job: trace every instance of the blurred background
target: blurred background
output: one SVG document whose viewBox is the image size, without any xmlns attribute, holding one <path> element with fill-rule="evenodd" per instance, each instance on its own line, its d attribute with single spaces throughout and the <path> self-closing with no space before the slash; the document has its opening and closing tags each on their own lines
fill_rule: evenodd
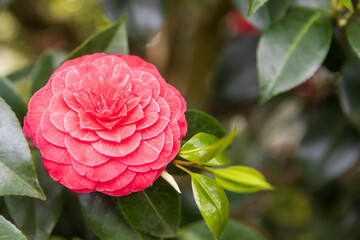
<svg viewBox="0 0 360 240">
<path fill-rule="evenodd" d="M 342 54 L 334 42 L 323 66 L 306 82 L 292 91 L 280 95 L 264 105 L 259 105 L 256 60 L 256 46 L 265 23 L 257 21 L 248 22 L 236 7 L 246 1 L 214 0 L 25 0 L 0 0 L 0 76 L 6 76 L 14 82 L 26 102 L 29 98 L 31 68 L 42 56 L 50 51 L 58 54 L 70 52 L 92 34 L 106 27 L 124 13 L 127 17 L 127 27 L 131 54 L 140 56 L 157 66 L 163 77 L 180 91 L 187 100 L 189 108 L 196 108 L 215 116 L 228 130 L 233 123 L 240 129 L 239 134 L 227 153 L 233 163 L 254 167 L 261 171 L 276 188 L 274 192 L 263 192 L 252 194 L 236 194 L 227 192 L 231 205 L 231 217 L 242 221 L 258 231 L 267 239 L 281 240 L 350 239 L 360 239 L 360 174 L 359 161 L 360 139 L 358 133 L 341 112 L 336 90 Z M 179 179 L 184 182 L 182 226 L 202 218 L 196 210 L 188 179 Z M 63 216 L 54 232 L 55 236 L 61 229 Z M 289 1 L 289 9 L 294 3 L 307 1 Z"/>
</svg>

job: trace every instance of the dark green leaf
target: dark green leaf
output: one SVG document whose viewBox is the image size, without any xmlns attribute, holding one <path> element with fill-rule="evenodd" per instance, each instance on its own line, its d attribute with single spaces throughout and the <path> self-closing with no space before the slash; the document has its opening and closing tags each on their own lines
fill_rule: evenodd
<svg viewBox="0 0 360 240">
<path fill-rule="evenodd" d="M 5 197 L 6 205 L 9 213 L 14 222 L 23 232 L 27 236 L 29 240 L 46 240 L 50 235 L 58 220 L 62 210 L 63 204 L 62 193 L 63 187 L 54 181 L 52 181 L 42 165 L 39 151 L 34 151 L 33 156 L 36 161 L 36 167 L 40 182 L 42 185 L 45 193 L 47 197 L 46 201 L 44 201 L 27 197 L 13 196 L 9 196 Z"/>
<path fill-rule="evenodd" d="M 109 54 L 128 54 L 128 46 L 126 28 L 125 19 L 124 15 L 123 17 L 119 18 L 116 22 L 104 30 L 90 37 L 72 52 L 67 56 L 66 60 L 72 59 L 88 54 L 92 54 L 102 52 Z"/>
<path fill-rule="evenodd" d="M 315 0 L 317 1 L 311 0 L 292 0 L 291 3 L 291 7 L 296 8 L 301 8 L 310 9 L 318 11 L 320 11 L 325 14 L 330 15 L 333 13 L 333 9 L 331 5 L 331 1 L 327 0 Z"/>
<path fill-rule="evenodd" d="M 319 187 L 340 176 L 353 167 L 359 159 L 360 149 L 360 139 L 357 131 L 348 122 L 346 118 L 342 115 L 337 102 L 337 99 L 330 99 L 315 113 L 298 150 L 297 155 L 297 159 L 301 168 L 303 177 L 308 184 L 308 186 L 315 188 Z"/>
<path fill-rule="evenodd" d="M 122 215 L 118 205 L 116 199 L 99 193 L 91 193 L 89 194 L 80 194 L 79 197 L 81 209 L 83 215 L 88 225 L 97 236 L 102 240 L 152 240 L 156 239 L 156 238 L 137 232 L 126 220 Z M 142 216 L 145 218 L 147 216 Z"/>
<path fill-rule="evenodd" d="M 0 195 L 24 195 L 44 199 L 46 198 L 38 182 L 31 159 L 30 151 L 28 145 L 21 128 L 14 114 L 4 101 L 0 97 L 0 114 L 1 118 L 0 125 L 0 174 L 1 178 L 0 187 Z"/>
<path fill-rule="evenodd" d="M 215 176 L 215 180 L 223 187 L 228 190 L 241 193 L 246 192 L 253 192 L 263 190 L 272 190 L 273 188 L 266 180 L 262 174 L 256 170 L 252 168 L 241 166 L 230 166 L 232 167 L 224 168 L 212 169 L 211 171 Z"/>
<path fill-rule="evenodd" d="M 0 97 L 4 99 L 5 102 L 9 105 L 16 115 L 21 124 L 22 124 L 27 111 L 25 104 L 18 92 L 16 91 L 11 82 L 4 78 L 0 78 Z"/>
<path fill-rule="evenodd" d="M 127 196 L 119 197 L 118 200 L 120 207 L 125 216 L 132 225 L 137 229 L 145 233 L 160 237 L 175 237 L 180 220 L 180 199 L 178 193 L 166 182 L 160 179 L 159 179 L 150 187 L 140 192 L 133 193 Z"/>
<path fill-rule="evenodd" d="M 218 141 L 218 138 L 210 134 L 204 133 L 198 133 L 182 146 L 178 156 L 184 157 L 183 158 L 193 162 L 199 162 L 202 158 L 209 150 L 213 148 Z M 225 165 L 230 163 L 230 159 L 226 155 L 224 152 L 221 152 L 208 161 L 204 160 L 203 165 L 213 166 Z"/>
<path fill-rule="evenodd" d="M 26 240 L 26 238 L 15 226 L 0 215 L 0 239 L 5 240 Z"/>
<path fill-rule="evenodd" d="M 206 133 L 211 134 L 219 138 L 224 137 L 225 133 L 222 127 L 215 118 L 203 112 L 197 110 L 193 110 L 191 109 L 186 111 L 185 115 L 188 126 L 187 133 L 183 140 L 188 140 L 192 137 L 197 133 L 202 132 Z"/>
<path fill-rule="evenodd" d="M 21 69 L 6 76 L 6 78 L 12 82 L 16 82 L 21 80 L 29 76 L 31 73 L 33 66 L 29 65 L 31 66 L 27 66 Z"/>
<path fill-rule="evenodd" d="M 249 18 L 253 14 L 269 0 L 248 0 L 248 4 L 247 17 Z"/>
<path fill-rule="evenodd" d="M 356 54 L 360 57 L 360 18 L 357 18 L 353 21 L 349 22 L 349 23 L 347 26 L 347 33 L 348 39 L 352 48 Z"/>
<path fill-rule="evenodd" d="M 264 238 L 254 230 L 248 226 L 243 223 L 230 219 L 227 228 L 224 233 L 219 240 L 264 240 Z M 212 239 L 212 235 L 206 225 L 203 221 L 199 221 L 183 228 L 179 232 L 179 240 L 207 240 Z"/>
<path fill-rule="evenodd" d="M 212 179 L 206 176 L 199 174 L 193 173 L 191 176 L 193 193 L 195 201 L 208 227 L 217 240 L 224 232 L 227 226 L 229 214 L 229 203 L 226 195 L 223 189 Z"/>
<path fill-rule="evenodd" d="M 46 85 L 49 79 L 52 74 L 61 63 L 64 60 L 65 56 L 63 53 L 55 52 L 48 52 L 43 55 L 38 61 L 34 67 L 31 73 L 32 82 L 31 91 L 33 95 L 36 92 L 41 88 Z"/>
<path fill-rule="evenodd" d="M 331 24 L 330 19 L 321 15 L 319 12 L 304 10 L 297 10 L 289 14 L 263 34 L 260 40 L 257 53 L 258 67 L 260 87 L 261 102 L 265 102 L 274 96 L 290 89 L 300 84 L 312 75 L 319 68 L 326 56 L 330 46 L 331 40 Z"/>
<path fill-rule="evenodd" d="M 352 1 L 353 0 L 340 0 L 343 5 L 351 11 L 355 10 L 354 9 L 354 7 Z"/>
<path fill-rule="evenodd" d="M 210 165 L 223 165 L 228 163 L 229 161 L 225 154 L 222 154 L 225 149 L 231 144 L 235 137 L 237 132 L 235 127 L 228 135 L 218 140 L 211 135 L 203 133 L 200 133 L 191 138 L 189 141 L 182 146 L 178 155 L 181 157 L 186 159 L 190 161 L 196 162 L 201 165 L 206 164 L 211 161 Z"/>
<path fill-rule="evenodd" d="M 267 29 L 267 28 L 275 23 L 284 17 L 289 5 L 289 0 L 270 0 L 272 1 L 268 1 L 257 11 L 248 19 L 250 23 L 258 28 L 258 29 L 263 30 Z M 246 1 L 242 0 L 233 0 L 234 5 L 238 8 L 240 12 L 245 13 L 248 7 L 248 3 Z"/>
</svg>

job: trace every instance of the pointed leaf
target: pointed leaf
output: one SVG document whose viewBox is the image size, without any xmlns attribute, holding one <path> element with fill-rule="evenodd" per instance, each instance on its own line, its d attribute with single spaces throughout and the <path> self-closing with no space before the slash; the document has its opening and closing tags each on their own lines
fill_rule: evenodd
<svg viewBox="0 0 360 240">
<path fill-rule="evenodd" d="M 185 114 L 188 127 L 186 135 L 183 139 L 184 140 L 188 140 L 192 137 L 197 133 L 202 132 L 214 135 L 219 138 L 225 136 L 225 132 L 220 124 L 216 119 L 209 115 L 203 112 L 197 110 L 189 109 L 191 110 L 187 110 Z"/>
<path fill-rule="evenodd" d="M 352 48 L 359 58 L 360 56 L 360 18 L 356 18 L 347 25 L 347 33 L 348 39 Z"/>
<path fill-rule="evenodd" d="M 319 68 L 326 56 L 330 46 L 332 32 L 330 19 L 326 17 L 322 16 L 320 12 L 305 10 L 298 10 L 290 13 L 285 18 L 278 22 L 262 35 L 258 46 L 257 55 L 260 88 L 261 102 L 265 102 L 274 96 L 290 89 L 300 84 L 309 78 Z"/>
<path fill-rule="evenodd" d="M 138 230 L 158 237 L 175 237 L 180 220 L 180 199 L 178 193 L 167 183 L 163 180 L 159 179 L 150 187 L 140 192 L 133 193 L 127 196 L 119 197 L 118 201 L 121 209 L 128 221 Z"/>
<path fill-rule="evenodd" d="M 354 12 L 354 7 L 352 1 L 353 0 L 340 0 L 342 4 L 352 12 L 353 10 Z"/>
<path fill-rule="evenodd" d="M 79 199 L 82 213 L 86 222 L 93 232 L 102 240 L 152 240 L 159 239 L 138 232 L 129 224 L 123 216 L 118 206 L 115 198 L 98 193 L 90 193 L 88 194 L 80 194 Z"/>
<path fill-rule="evenodd" d="M 24 195 L 44 199 L 46 198 L 38 182 L 31 159 L 30 151 L 28 145 L 21 128 L 14 114 L 6 103 L 0 98 L 0 114 L 1 118 L 0 125 L 0 174 L 1 178 L 0 185 L 0 195 Z"/>
<path fill-rule="evenodd" d="M 103 52 L 109 54 L 128 54 L 128 46 L 126 28 L 125 19 L 125 15 L 124 17 L 119 18 L 116 22 L 104 30 L 90 37 L 72 52 L 68 56 L 66 59 L 67 60 L 73 59 L 87 54 L 91 54 L 99 52 Z"/>
<path fill-rule="evenodd" d="M 161 177 L 167 182 L 179 193 L 181 193 L 180 189 L 176 181 L 172 175 L 170 174 L 165 170 L 161 173 Z"/>
<path fill-rule="evenodd" d="M 61 63 L 64 60 L 65 56 L 63 53 L 57 52 L 47 52 L 39 59 L 32 70 L 31 75 L 32 86 L 31 87 L 32 94 L 33 94 L 41 88 L 46 85 L 46 84 L 53 73 L 56 69 Z"/>
<path fill-rule="evenodd" d="M 4 100 L 11 108 L 14 112 L 21 123 L 22 123 L 27 111 L 25 104 L 18 92 L 15 89 L 12 84 L 8 79 L 0 77 L 0 97 L 4 99 Z"/>
<path fill-rule="evenodd" d="M 11 222 L 7 221 L 4 217 L 0 215 L 0 239 L 5 240 L 26 240 L 26 238 Z"/>
<path fill-rule="evenodd" d="M 216 137 L 210 134 L 204 133 L 198 133 L 187 142 L 183 145 L 179 153 L 179 157 L 180 156 L 187 160 L 194 162 L 199 162 L 203 155 L 205 155 L 207 151 L 219 141 L 220 140 Z M 203 163 L 205 164 L 203 165 L 212 166 L 216 166 L 225 165 L 229 163 L 230 163 L 230 159 L 228 158 L 224 152 L 221 152 L 208 161 Z"/>
<path fill-rule="evenodd" d="M 45 193 L 47 197 L 46 201 L 44 201 L 27 197 L 13 196 L 9 196 L 5 197 L 6 206 L 10 215 L 14 222 L 23 232 L 27 236 L 29 240 L 44 240 L 48 239 L 58 220 L 62 211 L 63 203 L 62 195 L 63 187 L 54 181 L 50 181 L 49 177 L 43 166 L 42 167 L 40 152 L 38 151 L 33 151 L 33 157 L 36 161 L 36 167 L 40 182 L 42 184 Z"/>
<path fill-rule="evenodd" d="M 269 0 L 248 0 L 248 4 L 247 17 L 249 18 L 253 14 Z"/>
<path fill-rule="evenodd" d="M 234 240 L 239 238 L 241 240 L 265 240 L 261 235 L 251 228 L 245 224 L 238 221 L 232 220 L 230 218 L 227 228 L 223 234 L 220 239 L 223 240 Z M 179 232 L 179 240 L 207 240 L 212 239 L 212 235 L 206 225 L 203 221 L 199 221 L 182 228 Z"/>
<path fill-rule="evenodd" d="M 216 137 L 212 136 L 208 134 L 200 133 L 196 135 L 183 145 L 178 154 L 181 157 L 190 161 L 195 162 L 201 165 L 206 164 L 211 165 L 223 165 L 229 163 L 229 160 L 223 152 L 232 142 L 236 135 L 236 129 L 234 128 L 228 135 L 216 141 Z M 209 160 L 211 163 L 209 164 Z"/>
<path fill-rule="evenodd" d="M 223 189 L 212 179 L 206 176 L 199 174 L 193 173 L 191 176 L 193 193 L 195 201 L 208 227 L 217 240 L 224 232 L 227 226 L 229 214 L 229 203 L 226 195 Z"/>
<path fill-rule="evenodd" d="M 263 190 L 272 190 L 273 188 L 266 180 L 264 176 L 258 171 L 252 168 L 241 166 L 230 166 L 232 167 L 224 168 L 212 169 L 211 171 L 215 176 L 215 180 L 223 187 L 228 190 L 235 192 L 243 193 L 248 192 L 253 192 Z"/>
</svg>

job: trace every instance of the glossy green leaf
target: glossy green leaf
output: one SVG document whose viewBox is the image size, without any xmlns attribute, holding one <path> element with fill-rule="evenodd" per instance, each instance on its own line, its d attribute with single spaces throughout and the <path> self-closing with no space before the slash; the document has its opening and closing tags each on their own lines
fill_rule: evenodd
<svg viewBox="0 0 360 240">
<path fill-rule="evenodd" d="M 46 84 L 53 73 L 65 58 L 65 54 L 58 52 L 48 52 L 43 55 L 38 61 L 33 68 L 32 72 L 31 73 L 32 84 L 31 89 L 32 94 L 33 94 L 41 88 L 46 85 Z"/>
<path fill-rule="evenodd" d="M 334 97 L 330 99 L 322 105 L 314 115 L 298 149 L 296 157 L 300 167 L 303 179 L 305 180 L 309 187 L 316 188 L 320 187 L 329 182 L 341 176 L 355 166 L 358 161 L 360 154 L 360 138 L 356 129 L 351 126 L 346 118 L 342 114 L 338 104 L 338 99 Z"/>
<path fill-rule="evenodd" d="M 11 222 L 7 221 L 4 217 L 0 215 L 0 239 L 5 240 L 26 240 L 26 238 Z"/>
<path fill-rule="evenodd" d="M 269 0 L 248 0 L 248 4 L 247 17 L 249 18 L 253 14 Z"/>
<path fill-rule="evenodd" d="M 357 128 L 360 132 L 360 97 L 359 93 L 360 89 L 360 84 L 359 80 L 360 78 L 360 74 L 358 70 L 360 67 L 360 58 L 354 56 L 346 61 L 342 70 L 342 76 L 340 80 L 340 97 L 342 110 L 349 119 Z"/>
<path fill-rule="evenodd" d="M 44 201 L 27 197 L 13 196 L 9 196 L 5 197 L 5 200 L 8 211 L 15 224 L 19 227 L 29 240 L 44 240 L 48 239 L 60 216 L 63 205 L 63 187 L 56 182 L 49 178 L 49 176 L 42 165 L 40 153 L 38 150 L 32 152 L 36 163 L 36 167 L 40 182 L 47 197 L 46 201 Z"/>
<path fill-rule="evenodd" d="M 206 133 L 211 134 L 219 138 L 224 137 L 225 133 L 222 127 L 216 119 L 209 115 L 203 112 L 197 110 L 193 110 L 191 109 L 186 111 L 185 115 L 188 126 L 187 133 L 183 140 L 188 140 L 192 137 L 197 133 L 202 132 Z"/>
<path fill-rule="evenodd" d="M 352 1 L 353 0 L 340 0 L 343 5 L 351 11 L 354 11 L 354 7 Z"/>
<path fill-rule="evenodd" d="M 128 54 L 128 45 L 126 27 L 125 20 L 125 16 L 123 16 L 110 26 L 104 30 L 96 34 L 89 38 L 78 47 L 74 51 L 70 53 L 66 59 L 67 60 L 73 59 L 87 54 L 91 54 L 101 52 L 109 54 Z"/>
<path fill-rule="evenodd" d="M 183 158 L 193 162 L 198 162 L 201 158 L 208 150 L 208 148 L 214 145 L 219 139 L 216 137 L 210 134 L 204 133 L 198 133 L 187 142 L 183 145 L 179 153 L 179 156 L 183 157 Z M 219 153 L 215 157 L 204 163 L 205 165 L 212 166 L 226 165 L 226 164 L 230 163 L 230 160 L 223 151 Z"/>
<path fill-rule="evenodd" d="M 0 97 L 4 99 L 4 100 L 11 108 L 16 115 L 21 124 L 22 124 L 27 111 L 27 109 L 24 102 L 19 94 L 15 89 L 10 81 L 5 78 L 0 78 Z"/>
<path fill-rule="evenodd" d="M 241 222 L 230 219 L 227 227 L 224 233 L 220 238 L 220 240 L 264 240 L 262 236 L 253 229 Z M 179 231 L 179 235 L 178 240 L 208 240 L 212 239 L 212 235 L 206 225 L 203 221 L 198 221 L 183 228 Z"/>
<path fill-rule="evenodd" d="M 88 194 L 80 194 L 79 199 L 82 213 L 86 222 L 93 232 L 102 240 L 152 240 L 159 239 L 154 237 L 140 233 L 133 228 L 126 220 L 122 214 L 115 198 L 98 193 L 92 193 Z"/>
<path fill-rule="evenodd" d="M 258 67 L 260 87 L 261 102 L 265 102 L 274 96 L 278 94 L 293 88 L 303 82 L 312 75 L 319 68 L 326 56 L 330 46 L 332 32 L 330 19 L 315 11 L 303 10 L 293 11 L 263 34 L 260 40 L 257 52 Z"/>
<path fill-rule="evenodd" d="M 226 195 L 223 189 L 212 179 L 204 175 L 193 173 L 191 176 L 193 193 L 195 201 L 208 227 L 216 239 L 219 239 L 224 232 L 227 226 L 229 214 L 229 203 Z"/>
<path fill-rule="evenodd" d="M 38 182 L 31 159 L 30 151 L 22 130 L 14 114 L 6 103 L 0 98 L 0 114 L 1 118 L 0 125 L 0 174 L 1 178 L 0 185 L 0 195 L 24 195 L 44 199 L 46 198 Z"/>
<path fill-rule="evenodd" d="M 261 30 L 264 30 L 278 21 L 284 17 L 289 5 L 290 0 L 270 0 L 272 1 L 267 1 L 264 5 L 249 18 L 248 21 L 257 28 Z M 248 6 L 248 5 L 247 1 L 241 0 L 233 0 L 234 5 L 238 8 L 240 12 L 242 12 L 244 16 L 247 10 Z"/>
<path fill-rule="evenodd" d="M 266 180 L 264 176 L 258 171 L 252 168 L 241 166 L 233 166 L 226 168 L 219 168 L 210 170 L 215 176 L 215 180 L 223 187 L 228 190 L 241 193 L 246 192 L 253 192 L 263 190 L 272 190 L 273 188 Z"/>
<path fill-rule="evenodd" d="M 347 32 L 348 39 L 352 48 L 359 58 L 360 56 L 360 18 L 356 18 L 348 24 L 346 28 Z"/>
<path fill-rule="evenodd" d="M 230 161 L 223 152 L 227 147 L 231 144 L 235 137 L 237 132 L 235 128 L 227 135 L 219 140 L 215 137 L 211 135 L 203 133 L 198 133 L 182 146 L 178 154 L 181 157 L 190 161 L 195 162 L 201 165 L 203 164 L 210 165 L 222 165 L 226 164 Z"/>
<path fill-rule="evenodd" d="M 118 201 L 121 209 L 128 221 L 138 230 L 158 237 L 174 237 L 176 235 L 180 220 L 180 199 L 178 194 L 168 183 L 163 180 L 159 179 L 150 187 L 140 192 L 133 193 L 127 196 L 119 197 Z"/>
<path fill-rule="evenodd" d="M 329 16 L 333 14 L 333 9 L 331 3 L 331 1 L 327 0 L 315 0 L 317 1 L 311 0 L 292 0 L 290 4 L 291 6 L 289 7 L 294 8 L 301 8 L 310 9 L 318 11 L 320 11 L 325 14 L 329 15 Z"/>
</svg>

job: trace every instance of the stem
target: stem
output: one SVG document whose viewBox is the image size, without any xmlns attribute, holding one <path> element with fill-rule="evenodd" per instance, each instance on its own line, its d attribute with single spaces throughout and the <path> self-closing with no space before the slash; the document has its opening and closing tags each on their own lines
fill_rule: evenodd
<svg viewBox="0 0 360 240">
<path fill-rule="evenodd" d="M 180 165 L 176 164 L 174 165 L 176 166 L 180 169 L 184 171 L 190 175 L 192 175 L 192 172 Z"/>
<path fill-rule="evenodd" d="M 212 172 L 211 168 L 210 168 L 203 166 L 197 164 L 199 163 L 195 162 L 190 162 L 179 160 L 173 160 L 172 163 L 176 165 L 176 166 L 180 168 L 179 166 L 185 166 L 194 167 L 202 170 L 205 171 L 212 173 Z M 184 167 L 181 167 L 182 171 Z"/>
</svg>

